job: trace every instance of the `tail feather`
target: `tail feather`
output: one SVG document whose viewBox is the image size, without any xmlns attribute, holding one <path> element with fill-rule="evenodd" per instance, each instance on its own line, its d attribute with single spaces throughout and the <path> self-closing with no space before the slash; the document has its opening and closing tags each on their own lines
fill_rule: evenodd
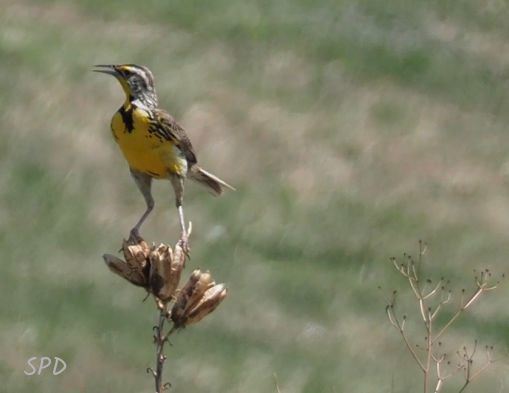
<svg viewBox="0 0 509 393">
<path fill-rule="evenodd" d="M 236 189 L 230 185 L 212 174 L 206 171 L 197 165 L 193 165 L 190 169 L 188 174 L 190 178 L 205 186 L 216 195 L 220 195 L 226 187 L 227 188 L 232 190 Z"/>
</svg>

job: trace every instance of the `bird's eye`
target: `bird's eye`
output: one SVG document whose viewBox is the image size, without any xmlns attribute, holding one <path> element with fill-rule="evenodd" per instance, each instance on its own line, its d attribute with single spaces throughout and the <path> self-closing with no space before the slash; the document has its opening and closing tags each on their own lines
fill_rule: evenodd
<svg viewBox="0 0 509 393">
<path fill-rule="evenodd" d="M 121 67 L 118 67 L 118 70 L 126 77 L 130 76 L 131 74 L 132 76 L 132 73 L 129 68 L 123 66 L 119 66 Z"/>
</svg>

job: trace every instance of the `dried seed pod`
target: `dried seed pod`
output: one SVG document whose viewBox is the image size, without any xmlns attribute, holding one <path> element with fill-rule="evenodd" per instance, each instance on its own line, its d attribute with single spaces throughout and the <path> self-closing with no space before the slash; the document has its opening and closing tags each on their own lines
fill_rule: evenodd
<svg viewBox="0 0 509 393">
<path fill-rule="evenodd" d="M 178 272 L 178 277 L 176 282 L 175 272 L 172 268 L 175 263 L 174 255 L 171 249 L 164 245 L 160 245 L 149 254 L 150 266 L 150 278 L 149 280 L 152 292 L 156 297 L 165 302 L 172 298 L 178 286 L 178 280 L 180 276 L 180 272 Z"/>
<path fill-rule="evenodd" d="M 215 282 L 213 282 L 210 272 L 206 271 L 206 272 L 200 274 L 199 278 L 195 285 L 187 302 L 185 309 L 186 313 L 198 303 L 205 292 L 208 289 L 215 285 Z"/>
<path fill-rule="evenodd" d="M 152 293 L 157 297 L 161 299 L 163 297 L 158 295 L 164 284 L 165 277 L 168 273 L 169 269 L 165 268 L 164 262 L 161 254 L 159 251 L 163 251 L 165 250 L 160 250 L 161 246 L 158 248 L 152 249 L 149 255 L 150 266 L 149 279 L 150 288 Z"/>
<path fill-rule="evenodd" d="M 180 290 L 177 295 L 176 300 L 171 312 L 171 317 L 177 326 L 178 325 L 185 312 L 186 307 L 189 299 L 193 292 L 197 282 L 199 281 L 201 275 L 201 271 L 199 269 L 195 269 L 184 286 Z"/>
<path fill-rule="evenodd" d="M 103 258 L 105 262 L 111 271 L 122 277 L 127 280 L 133 284 L 138 286 L 147 287 L 148 283 L 148 277 L 142 269 L 136 269 L 130 266 L 124 261 L 111 254 L 104 254 Z"/>
<path fill-rule="evenodd" d="M 126 262 L 131 266 L 138 268 L 144 269 L 148 264 L 147 259 L 150 252 L 150 249 L 145 241 L 140 238 L 135 241 L 131 240 L 126 241 L 124 240 L 122 249 Z"/>
<path fill-rule="evenodd" d="M 186 256 L 181 247 L 177 244 L 174 249 L 173 256 L 171 259 L 170 272 L 169 277 L 166 278 L 165 285 L 167 291 L 172 298 L 174 296 L 180 282 L 181 274 L 184 268 L 185 264 Z"/>
<path fill-rule="evenodd" d="M 206 291 L 203 295 L 199 302 L 190 310 L 185 314 L 184 319 L 185 319 L 184 326 L 186 326 L 198 322 L 206 316 L 215 310 L 218 306 L 224 299 L 227 295 L 227 290 L 224 284 L 217 284 Z"/>
<path fill-rule="evenodd" d="M 184 286 L 179 292 L 177 296 L 176 301 L 172 310 L 171 317 L 174 322 L 177 326 L 182 326 L 185 322 L 185 317 L 192 308 L 199 302 L 203 295 L 209 288 L 214 286 L 216 284 L 212 280 L 211 276 L 209 272 L 202 273 L 198 268 L 192 274 Z"/>
</svg>

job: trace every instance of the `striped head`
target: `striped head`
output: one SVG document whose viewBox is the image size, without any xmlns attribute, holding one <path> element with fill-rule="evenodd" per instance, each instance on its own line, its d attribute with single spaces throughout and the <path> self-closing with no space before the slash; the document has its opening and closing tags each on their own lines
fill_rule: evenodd
<svg viewBox="0 0 509 393">
<path fill-rule="evenodd" d="M 96 65 L 94 71 L 109 74 L 115 76 L 120 83 L 126 95 L 126 100 L 129 102 L 137 101 L 149 108 L 154 108 L 158 106 L 158 101 L 154 86 L 154 80 L 151 71 L 146 67 L 133 64 L 122 64 L 120 65 Z"/>
</svg>

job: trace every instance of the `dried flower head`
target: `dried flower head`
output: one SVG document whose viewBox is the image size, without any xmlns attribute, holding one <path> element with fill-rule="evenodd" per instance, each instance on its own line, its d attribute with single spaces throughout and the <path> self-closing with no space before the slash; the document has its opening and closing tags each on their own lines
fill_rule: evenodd
<svg viewBox="0 0 509 393">
<path fill-rule="evenodd" d="M 103 257 L 104 261 L 111 271 L 122 277 L 130 282 L 135 285 L 147 288 L 148 284 L 148 277 L 144 274 L 142 269 L 134 269 L 128 265 L 125 261 L 113 255 L 109 254 L 104 254 Z"/>
<path fill-rule="evenodd" d="M 150 271 L 149 280 L 151 291 L 157 298 L 164 302 L 166 302 L 174 296 L 180 281 L 180 276 L 185 264 L 185 255 L 179 245 L 176 245 L 174 251 L 167 246 L 161 244 L 161 245 L 151 251 L 149 255 L 150 267 Z"/>
<path fill-rule="evenodd" d="M 190 324 L 197 322 L 213 311 L 221 302 L 226 297 L 227 291 L 224 284 L 215 285 L 209 272 L 202 272 L 196 269 L 189 278 L 187 282 L 184 286 L 178 293 L 174 306 L 171 312 L 171 318 L 177 327 L 184 327 Z"/>
<path fill-rule="evenodd" d="M 150 248 L 147 243 L 141 238 L 131 238 L 123 243 L 122 251 L 124 255 L 125 261 L 117 257 L 107 253 L 103 257 L 110 270 L 137 286 L 141 286 L 145 288 L 159 300 L 165 303 L 173 297 L 179 284 L 181 272 L 184 267 L 186 256 L 181 247 L 177 244 L 173 251 L 169 246 L 161 244 L 159 246 L 153 245 Z"/>
<path fill-rule="evenodd" d="M 215 310 L 224 299 L 227 294 L 227 290 L 224 284 L 217 284 L 207 290 L 197 304 L 189 310 L 189 311 L 186 315 L 185 325 L 189 325 L 198 322 L 206 316 Z"/>
<path fill-rule="evenodd" d="M 110 270 L 135 285 L 143 287 L 154 296 L 158 307 L 162 310 L 168 310 L 168 302 L 175 300 L 171 313 L 167 313 L 167 318 L 171 316 L 176 328 L 181 328 L 199 321 L 212 312 L 220 304 L 227 294 L 227 290 L 224 284 L 216 284 L 208 271 L 202 272 L 198 269 L 194 270 L 184 286 L 178 291 L 182 271 L 185 265 L 186 255 L 179 243 L 173 248 L 163 244 L 149 246 L 144 240 L 138 237 L 124 241 L 122 249 L 125 260 L 106 253 L 103 257 Z"/>
</svg>

